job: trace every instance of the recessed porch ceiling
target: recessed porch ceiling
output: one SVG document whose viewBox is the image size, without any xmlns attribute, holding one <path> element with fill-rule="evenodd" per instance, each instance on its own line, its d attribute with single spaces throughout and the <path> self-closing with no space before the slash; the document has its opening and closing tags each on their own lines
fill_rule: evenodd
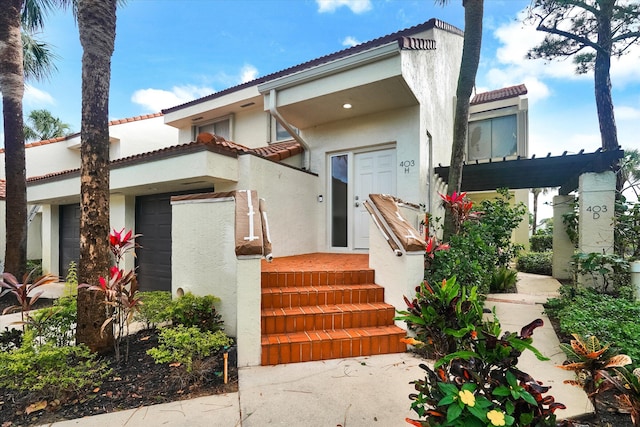
<svg viewBox="0 0 640 427">
<path fill-rule="evenodd" d="M 418 101 L 401 76 L 397 76 L 389 78 L 306 99 L 286 105 L 277 108 L 281 115 L 291 124 L 300 129 L 304 129 L 336 121 L 417 105 Z M 352 108 L 348 109 L 342 108 L 345 103 L 351 104 Z"/>
</svg>

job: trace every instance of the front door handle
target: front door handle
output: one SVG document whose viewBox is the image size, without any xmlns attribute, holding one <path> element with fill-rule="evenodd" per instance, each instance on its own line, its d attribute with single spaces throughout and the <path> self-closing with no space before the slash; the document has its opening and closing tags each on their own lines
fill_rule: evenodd
<svg viewBox="0 0 640 427">
<path fill-rule="evenodd" d="M 355 202 L 355 207 L 359 207 L 360 205 L 360 203 L 359 202 Z"/>
</svg>

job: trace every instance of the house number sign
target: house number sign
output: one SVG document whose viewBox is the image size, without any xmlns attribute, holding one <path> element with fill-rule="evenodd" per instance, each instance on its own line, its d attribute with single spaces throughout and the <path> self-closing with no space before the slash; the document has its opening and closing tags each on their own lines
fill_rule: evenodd
<svg viewBox="0 0 640 427">
<path fill-rule="evenodd" d="M 400 162 L 399 166 L 402 168 L 404 168 L 404 172 L 405 174 L 409 174 L 410 172 L 410 168 L 415 166 L 415 160 L 404 160 Z"/>
<path fill-rule="evenodd" d="M 592 213 L 592 216 L 594 220 L 596 220 L 600 219 L 600 214 L 603 213 L 608 212 L 607 206 L 605 205 L 596 205 L 590 206 L 592 205 L 588 206 L 587 205 L 586 212 Z"/>
</svg>

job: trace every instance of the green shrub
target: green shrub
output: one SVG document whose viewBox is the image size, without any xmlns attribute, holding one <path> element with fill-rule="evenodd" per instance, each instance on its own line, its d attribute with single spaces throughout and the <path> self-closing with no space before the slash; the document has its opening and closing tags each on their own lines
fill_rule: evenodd
<svg viewBox="0 0 640 427">
<path fill-rule="evenodd" d="M 188 328 L 194 326 L 198 327 L 204 331 L 217 331 L 223 329 L 223 322 L 220 314 L 216 311 L 215 304 L 221 300 L 213 295 L 200 296 L 196 296 L 189 292 L 173 301 L 170 307 L 170 319 L 174 325 L 182 325 Z"/>
<path fill-rule="evenodd" d="M 516 266 L 517 270 L 526 273 L 546 275 L 552 275 L 552 252 L 530 252 L 521 255 L 518 259 Z"/>
<path fill-rule="evenodd" d="M 416 349 L 424 357 L 437 359 L 455 351 L 460 347 L 460 342 L 482 323 L 483 312 L 482 305 L 479 301 L 476 286 L 463 286 L 454 277 L 432 286 L 424 282 L 417 288 L 414 299 L 410 302 L 405 296 L 406 311 L 399 310 L 397 320 L 404 321 L 410 330 L 414 332 L 417 338 L 423 345 Z"/>
<path fill-rule="evenodd" d="M 49 343 L 37 345 L 32 331 L 26 331 L 24 337 L 22 346 L 16 350 L 0 353 L 0 366 L 4 367 L 0 371 L 0 387 L 26 392 L 38 392 L 54 398 L 71 391 L 77 391 L 85 387 L 93 387 L 98 386 L 109 371 L 104 363 L 97 360 L 85 345 L 57 347 Z"/>
<path fill-rule="evenodd" d="M 171 321 L 171 310 L 172 300 L 171 293 L 166 291 L 149 291 L 140 293 L 142 304 L 137 312 L 135 313 L 134 318 L 137 321 L 145 323 L 147 330 L 160 324 Z"/>
<path fill-rule="evenodd" d="M 544 252 L 552 250 L 553 242 L 553 235 L 544 235 L 538 234 L 540 235 L 534 235 L 530 237 L 530 248 L 531 252 Z"/>
<path fill-rule="evenodd" d="M 492 274 L 490 286 L 490 292 L 496 293 L 516 292 L 517 275 L 517 271 L 508 268 L 500 267 Z"/>
<path fill-rule="evenodd" d="M 640 316 L 640 303 L 622 298 L 618 298 L 598 292 L 592 289 L 578 288 L 565 286 L 561 298 L 550 300 L 546 307 L 546 312 L 551 316 L 559 318 L 561 332 L 568 334 L 578 334 L 582 336 L 595 336 L 602 341 L 610 343 L 618 349 L 620 353 L 629 355 L 636 364 L 640 359 L 640 349 L 637 345 L 637 338 L 640 334 L 640 325 L 637 320 Z"/>
<path fill-rule="evenodd" d="M 71 346 L 75 345 L 75 341 L 77 310 L 77 296 L 64 296 L 54 301 L 53 306 L 41 309 L 32 314 L 29 323 L 30 327 L 34 330 L 36 336 L 40 339 L 58 346 Z"/>
<path fill-rule="evenodd" d="M 225 347 L 233 344 L 233 340 L 221 331 L 203 331 L 194 326 L 188 327 L 180 325 L 175 327 L 161 329 L 159 339 L 159 346 L 148 350 L 147 353 L 153 358 L 156 363 L 164 363 L 177 362 L 183 364 L 188 372 L 192 371 L 193 363 L 197 360 L 201 360 L 218 352 Z"/>
<path fill-rule="evenodd" d="M 4 331 L 0 333 L 0 352 L 4 352 L 16 349 L 20 347 L 22 343 L 22 337 L 23 333 L 21 329 L 10 329 L 6 326 Z"/>
<path fill-rule="evenodd" d="M 40 259 L 36 259 L 34 260 L 27 260 L 26 269 L 27 272 L 30 273 L 33 278 L 42 276 L 43 275 L 42 264 L 42 260 Z"/>
</svg>

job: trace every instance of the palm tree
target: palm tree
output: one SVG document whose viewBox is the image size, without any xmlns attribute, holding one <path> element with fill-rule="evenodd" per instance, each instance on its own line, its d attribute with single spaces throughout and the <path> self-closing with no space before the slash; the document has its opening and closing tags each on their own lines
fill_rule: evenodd
<svg viewBox="0 0 640 427">
<path fill-rule="evenodd" d="M 25 141 L 39 141 L 64 136 L 69 134 L 70 129 L 70 125 L 62 122 L 59 118 L 55 117 L 47 110 L 42 109 L 40 110 L 34 110 L 29 113 L 24 128 L 24 133 Z"/>
<path fill-rule="evenodd" d="M 109 146 L 108 105 L 111 69 L 110 65 L 115 43 L 116 17 L 116 0 L 79 0 L 77 6 L 77 19 L 81 44 L 83 48 L 82 69 L 81 168 L 81 202 L 79 279 L 80 283 L 98 284 L 100 277 L 108 277 L 111 260 L 109 245 Z M 112 334 L 101 335 L 100 328 L 107 315 L 103 303 L 103 293 L 82 289 L 78 291 L 77 342 L 86 344 L 93 352 L 107 351 L 113 339 Z"/>
<path fill-rule="evenodd" d="M 23 42 L 33 40 L 28 34 L 42 27 L 44 15 L 52 5 L 52 0 L 6 0 L 0 8 L 0 90 L 2 94 L 3 106 L 6 190 L 5 208 L 6 234 L 5 271 L 11 272 L 17 277 L 23 277 L 26 267 L 27 217 L 26 182 L 26 172 L 22 105 L 25 78 L 42 78 L 48 75 L 53 68 L 43 44 L 39 43 L 24 45 Z M 24 54 L 24 46 L 39 47 L 38 51 L 34 49 Z M 30 52 L 38 52 L 33 57 Z M 21 31 L 21 27 L 25 29 L 26 33 Z"/>
<path fill-rule="evenodd" d="M 455 192 L 460 192 L 462 180 L 462 171 L 464 159 L 464 155 L 467 139 L 470 100 L 475 81 L 480 58 L 482 38 L 482 25 L 484 0 L 461 0 L 465 11 L 465 21 L 463 50 L 460 71 L 457 86 L 452 148 L 448 180 L 448 194 Z M 453 218 L 448 210 L 445 214 L 444 231 L 444 238 L 446 241 L 456 228 L 453 223 Z M 449 0 L 435 0 L 441 4 L 447 4 Z"/>
<path fill-rule="evenodd" d="M 530 190 L 533 195 L 533 209 L 532 230 L 532 234 L 535 235 L 537 230 L 538 202 L 538 198 L 540 194 L 547 194 L 549 190 L 548 188 L 533 188 Z"/>
</svg>

